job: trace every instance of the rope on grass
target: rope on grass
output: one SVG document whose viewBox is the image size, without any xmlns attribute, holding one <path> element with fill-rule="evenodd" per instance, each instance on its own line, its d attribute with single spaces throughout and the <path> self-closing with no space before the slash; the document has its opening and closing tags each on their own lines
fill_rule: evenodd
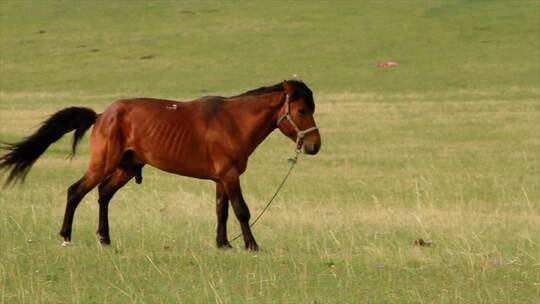
<svg viewBox="0 0 540 304">
<path fill-rule="evenodd" d="M 282 181 L 269 201 L 263 209 L 255 219 L 250 225 L 250 227 L 253 227 L 258 221 L 270 206 L 275 198 L 283 187 L 285 183 L 290 175 L 298 160 L 299 155 L 301 151 L 301 149 L 297 149 L 294 157 L 288 159 L 290 166 L 288 171 L 284 177 Z M 242 234 L 243 233 L 240 233 L 229 242 L 232 242 L 239 238 Z"/>
</svg>

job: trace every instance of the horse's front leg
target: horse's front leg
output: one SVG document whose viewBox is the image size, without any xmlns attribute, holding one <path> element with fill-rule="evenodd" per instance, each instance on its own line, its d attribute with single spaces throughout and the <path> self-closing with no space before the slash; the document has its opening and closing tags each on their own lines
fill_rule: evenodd
<svg viewBox="0 0 540 304">
<path fill-rule="evenodd" d="M 248 208 L 243 198 L 240 186 L 239 177 L 235 176 L 234 178 L 230 178 L 222 182 L 230 200 L 236 216 L 240 223 L 243 236 L 245 244 L 245 248 L 251 251 L 258 251 L 258 246 L 252 234 L 249 223 L 250 213 Z"/>
<path fill-rule="evenodd" d="M 227 249 L 232 247 L 229 242 L 227 238 L 227 223 L 228 215 L 229 199 L 224 187 L 221 183 L 217 182 L 216 185 L 216 203 L 217 225 L 217 238 L 216 236 L 217 247 Z"/>
</svg>

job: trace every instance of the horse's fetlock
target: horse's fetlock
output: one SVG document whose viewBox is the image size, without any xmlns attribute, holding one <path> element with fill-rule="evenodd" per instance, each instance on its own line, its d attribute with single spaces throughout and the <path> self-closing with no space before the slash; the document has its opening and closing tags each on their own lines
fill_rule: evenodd
<svg viewBox="0 0 540 304">
<path fill-rule="evenodd" d="M 61 236 L 65 239 L 70 240 L 71 236 L 71 230 L 67 229 L 63 229 L 59 232 L 60 236 Z"/>
<path fill-rule="evenodd" d="M 110 245 L 111 241 L 109 237 L 105 237 L 101 236 L 99 239 L 99 242 L 103 245 Z"/>
</svg>

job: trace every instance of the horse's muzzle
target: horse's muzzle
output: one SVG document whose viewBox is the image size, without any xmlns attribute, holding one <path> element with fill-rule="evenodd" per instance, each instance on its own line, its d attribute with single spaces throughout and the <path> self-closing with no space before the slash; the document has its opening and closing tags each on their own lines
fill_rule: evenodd
<svg viewBox="0 0 540 304">
<path fill-rule="evenodd" d="M 304 142 L 304 153 L 306 154 L 313 155 L 317 154 L 320 149 L 321 144 L 312 142 L 313 143 L 308 142 Z"/>
</svg>

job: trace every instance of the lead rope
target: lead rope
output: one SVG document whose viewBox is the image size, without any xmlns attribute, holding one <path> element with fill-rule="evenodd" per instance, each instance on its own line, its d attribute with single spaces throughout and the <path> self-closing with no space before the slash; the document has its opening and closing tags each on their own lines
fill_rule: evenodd
<svg viewBox="0 0 540 304">
<path fill-rule="evenodd" d="M 250 228 L 253 227 L 266 211 L 270 206 L 273 201 L 284 185 L 291 173 L 298 160 L 299 155 L 301 151 L 301 149 L 296 149 L 296 153 L 294 157 L 288 159 L 288 161 L 291 165 L 288 171 L 284 177 L 281 183 L 269 201 L 260 213 L 256 218 L 250 225 Z M 229 241 L 231 242 L 235 241 L 237 239 L 241 236 L 242 236 L 242 232 Z"/>
</svg>

